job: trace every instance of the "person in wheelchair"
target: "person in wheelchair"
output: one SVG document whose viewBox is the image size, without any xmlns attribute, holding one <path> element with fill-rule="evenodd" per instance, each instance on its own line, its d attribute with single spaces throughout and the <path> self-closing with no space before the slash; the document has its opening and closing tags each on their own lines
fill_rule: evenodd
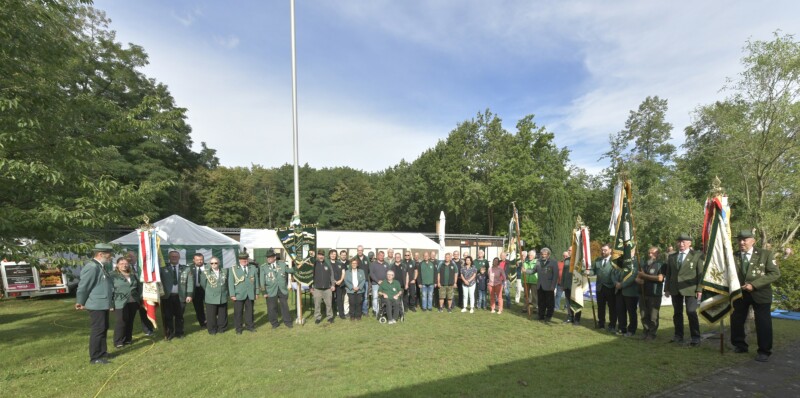
<svg viewBox="0 0 800 398">
<path fill-rule="evenodd" d="M 403 290 L 398 281 L 394 279 L 394 272 L 388 269 L 386 279 L 379 284 L 378 292 L 381 302 L 381 310 L 378 317 L 379 319 L 383 318 L 388 319 L 388 324 L 395 324 L 400 315 L 402 304 L 401 298 L 403 293 Z"/>
</svg>

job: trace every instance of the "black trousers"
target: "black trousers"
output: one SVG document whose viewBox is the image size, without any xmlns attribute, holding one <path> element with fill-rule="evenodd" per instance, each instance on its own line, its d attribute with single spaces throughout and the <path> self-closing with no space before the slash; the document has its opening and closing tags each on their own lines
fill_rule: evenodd
<svg viewBox="0 0 800 398">
<path fill-rule="evenodd" d="M 745 324 L 750 307 L 752 306 L 754 311 L 756 333 L 757 335 L 758 353 L 770 356 L 773 342 L 773 335 L 770 308 L 772 303 L 759 304 L 754 301 L 750 292 L 743 291 L 741 299 L 734 302 L 733 307 L 733 312 L 731 316 L 731 343 L 735 346 L 747 350 L 748 345 L 745 339 Z"/>
<path fill-rule="evenodd" d="M 553 315 L 555 303 L 555 298 L 554 291 L 549 291 L 543 290 L 541 287 L 537 289 L 538 307 L 538 319 L 540 320 L 551 319 Z"/>
<path fill-rule="evenodd" d="M 246 299 L 234 301 L 234 325 L 237 332 L 241 332 L 244 326 L 242 321 L 244 316 L 244 321 L 248 330 L 254 330 L 254 323 L 253 300 L 248 298 Z"/>
<path fill-rule="evenodd" d="M 107 333 L 109 326 L 109 310 L 88 310 L 89 314 L 90 322 L 89 349 L 90 361 L 100 359 L 106 355 L 107 355 Z"/>
<path fill-rule="evenodd" d="M 278 294 L 267 297 L 268 315 L 268 320 L 273 327 L 279 326 L 278 315 L 280 309 L 281 319 L 286 326 L 292 326 L 292 321 L 288 305 L 288 295 L 278 290 Z"/>
<path fill-rule="evenodd" d="M 632 297 L 628 297 L 618 293 L 617 301 L 618 305 L 617 309 L 619 330 L 623 333 L 628 333 L 635 334 L 638 327 L 638 320 L 637 309 L 639 298 L 638 296 Z"/>
<path fill-rule="evenodd" d="M 640 305 L 643 329 L 646 334 L 655 337 L 659 326 L 659 316 L 662 297 L 660 296 L 644 296 L 641 300 Z"/>
<path fill-rule="evenodd" d="M 153 325 L 147 317 L 147 311 L 143 304 L 138 307 L 138 312 L 140 319 L 143 334 L 149 335 L 153 333 Z"/>
<path fill-rule="evenodd" d="M 206 303 L 205 306 L 208 334 L 224 333 L 227 327 L 228 319 L 227 310 L 228 308 L 227 303 L 221 304 L 210 304 Z"/>
<path fill-rule="evenodd" d="M 699 320 L 697 314 L 698 302 L 695 296 L 683 296 L 679 294 L 671 295 L 674 311 L 673 320 L 675 331 L 675 336 L 682 339 L 684 336 L 683 309 L 685 303 L 686 309 L 686 315 L 688 319 L 691 337 L 693 341 L 700 341 L 701 336 L 699 326 Z"/>
<path fill-rule="evenodd" d="M 601 328 L 605 327 L 606 306 L 608 308 L 609 318 L 609 327 L 612 328 L 616 327 L 617 314 L 616 307 L 616 299 L 614 289 L 600 285 L 597 289 L 598 317 L 598 327 Z"/>
<path fill-rule="evenodd" d="M 403 301 L 405 308 L 415 308 L 417 303 L 417 287 L 415 283 L 409 282 L 408 289 L 405 290 L 403 297 Z"/>
<path fill-rule="evenodd" d="M 171 338 L 184 335 L 184 318 L 185 302 L 182 302 L 177 294 L 171 294 L 162 300 L 161 307 L 162 317 L 164 325 L 165 338 Z"/>
<path fill-rule="evenodd" d="M 346 295 L 346 288 L 344 284 L 337 286 L 334 292 L 334 316 L 338 315 L 341 319 L 345 317 L 344 299 Z"/>
<path fill-rule="evenodd" d="M 135 302 L 130 302 L 120 309 L 115 309 L 114 313 L 115 321 L 114 336 L 113 338 L 115 346 L 120 346 L 132 342 L 132 334 L 134 319 L 139 307 L 139 304 Z"/>
<path fill-rule="evenodd" d="M 563 291 L 564 293 L 568 315 L 568 321 L 575 323 L 580 323 L 581 315 L 582 311 L 575 312 L 571 305 L 571 289 L 564 289 Z"/>
<path fill-rule="evenodd" d="M 386 307 L 386 315 L 388 321 L 396 320 L 399 316 L 400 307 L 402 304 L 400 300 L 383 298 L 381 296 L 380 300 L 382 300 Z"/>
<path fill-rule="evenodd" d="M 197 320 L 201 328 L 205 326 L 207 321 L 206 316 L 206 312 L 204 308 L 205 291 L 202 287 L 196 286 L 193 291 L 192 302 L 196 315 Z"/>
<path fill-rule="evenodd" d="M 349 315 L 351 319 L 360 319 L 362 315 L 361 313 L 362 307 L 362 302 L 363 295 L 360 291 L 356 293 L 348 293 L 349 301 Z"/>
</svg>

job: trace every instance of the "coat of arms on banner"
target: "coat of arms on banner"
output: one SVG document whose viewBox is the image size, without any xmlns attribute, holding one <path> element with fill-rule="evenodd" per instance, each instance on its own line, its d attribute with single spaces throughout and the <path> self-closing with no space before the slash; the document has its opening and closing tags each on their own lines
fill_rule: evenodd
<svg viewBox="0 0 800 398">
<path fill-rule="evenodd" d="M 305 286 L 309 285 L 313 280 L 314 259 L 310 253 L 316 252 L 317 229 L 315 225 L 301 225 L 293 223 L 293 225 L 288 228 L 277 230 L 277 234 L 284 248 L 293 261 L 296 270 L 293 277 Z"/>
</svg>

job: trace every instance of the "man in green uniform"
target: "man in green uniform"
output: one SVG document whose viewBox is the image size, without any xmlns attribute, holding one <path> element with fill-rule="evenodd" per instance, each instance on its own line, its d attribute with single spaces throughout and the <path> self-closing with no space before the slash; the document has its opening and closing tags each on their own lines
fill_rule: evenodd
<svg viewBox="0 0 800 398">
<path fill-rule="evenodd" d="M 667 271 L 665 289 L 665 295 L 668 299 L 671 295 L 674 310 L 673 321 L 675 329 L 675 334 L 671 342 L 682 343 L 684 339 L 683 309 L 685 304 L 687 318 L 688 318 L 691 337 L 690 346 L 696 346 L 700 345 L 701 337 L 697 310 L 702 291 L 702 253 L 692 249 L 692 238 L 684 232 L 677 239 L 678 252 L 669 255 L 667 262 Z"/>
<path fill-rule="evenodd" d="M 76 295 L 75 310 L 88 310 L 90 318 L 89 354 L 91 364 L 108 364 L 107 339 L 107 333 L 109 326 L 109 311 L 113 311 L 113 282 L 107 270 L 111 261 L 113 247 L 109 244 L 99 243 L 93 248 L 93 258 L 82 267 Z"/>
<path fill-rule="evenodd" d="M 267 262 L 261 266 L 260 282 L 262 293 L 267 300 L 268 306 L 268 319 L 273 329 L 279 327 L 278 314 L 279 307 L 283 323 L 289 328 L 293 327 L 288 305 L 288 274 L 293 274 L 295 270 L 291 268 L 283 261 L 277 261 L 277 255 L 271 247 L 266 253 L 266 258 Z"/>
<path fill-rule="evenodd" d="M 636 277 L 639 271 L 639 266 L 638 259 L 634 255 L 631 268 L 619 268 L 615 270 L 618 278 L 616 285 L 619 290 L 618 309 L 617 307 L 619 331 L 626 337 L 630 337 L 634 336 L 638 327 L 638 319 L 637 310 L 639 298 L 639 285 L 635 283 Z M 622 257 L 618 261 L 622 263 Z"/>
<path fill-rule="evenodd" d="M 227 274 L 226 270 L 222 269 L 219 258 L 215 257 L 211 257 L 209 264 L 201 275 L 201 285 L 204 289 L 205 293 L 204 298 L 206 314 L 207 328 L 209 334 L 214 335 L 218 333 L 224 333 L 227 327 L 227 305 L 229 294 L 228 289 Z"/>
<path fill-rule="evenodd" d="M 180 258 L 180 253 L 176 251 L 170 251 L 168 255 L 169 259 L 169 264 L 163 268 L 159 268 L 160 275 L 165 294 L 161 299 L 161 308 L 165 334 L 165 339 L 169 341 L 176 337 L 179 338 L 184 338 L 184 313 L 186 304 L 192 302 L 192 298 L 194 286 L 194 274 L 190 268 L 183 264 L 179 264 Z"/>
<path fill-rule="evenodd" d="M 666 272 L 666 265 L 660 261 L 660 250 L 655 247 L 651 247 L 648 251 L 648 261 L 639 271 L 637 277 L 637 282 L 642 286 L 643 292 L 640 306 L 642 314 L 642 321 L 644 332 L 643 340 L 655 340 L 659 324 L 659 315 L 662 298 L 662 290 Z"/>
<path fill-rule="evenodd" d="M 394 279 L 394 273 L 391 269 L 386 272 L 386 280 L 383 280 L 379 285 L 378 294 L 385 304 L 387 314 L 388 324 L 395 324 L 398 317 L 401 304 L 400 298 L 403 294 L 403 290 L 399 282 Z"/>
<path fill-rule="evenodd" d="M 731 316 L 731 342 L 735 347 L 735 353 L 748 353 L 748 346 L 745 337 L 744 325 L 751 306 L 754 312 L 758 347 L 758 354 L 755 361 L 767 362 L 771 354 L 772 344 L 772 332 L 771 313 L 772 293 L 771 284 L 781 276 L 773 251 L 754 247 L 755 239 L 752 231 L 744 230 L 737 235 L 739 250 L 733 254 L 739 280 L 744 282 L 741 287 L 742 293 L 742 298 L 733 302 L 733 312 Z"/>
<path fill-rule="evenodd" d="M 429 252 L 423 252 L 423 260 L 420 264 L 419 270 L 420 272 L 421 300 L 421 305 L 422 311 L 431 311 L 432 309 L 433 291 L 436 284 L 436 264 L 430 260 Z"/>
<path fill-rule="evenodd" d="M 256 298 L 256 291 L 258 284 L 258 274 L 257 267 L 249 263 L 249 255 L 246 251 L 238 254 L 238 260 L 239 264 L 229 269 L 228 280 L 228 287 L 231 300 L 234 302 L 234 322 L 237 334 L 242 334 L 244 326 L 242 318 L 244 314 L 244 320 L 247 330 L 253 332 L 257 331 L 254 325 L 254 302 Z"/>
<path fill-rule="evenodd" d="M 538 281 L 538 274 L 534 272 L 537 263 L 535 250 L 531 250 L 527 253 L 527 257 L 522 266 L 523 270 L 523 288 L 526 292 L 528 301 L 525 306 L 520 312 L 527 313 L 529 307 L 531 312 L 535 313 L 538 312 L 538 295 L 536 289 Z"/>
<path fill-rule="evenodd" d="M 448 300 L 447 312 L 451 314 L 453 306 L 454 292 L 456 286 L 456 282 L 458 274 L 458 269 L 456 265 L 453 261 L 450 253 L 446 253 L 444 261 L 440 267 L 438 275 L 437 284 L 440 290 L 439 297 L 439 312 L 443 311 L 445 300 Z"/>
</svg>

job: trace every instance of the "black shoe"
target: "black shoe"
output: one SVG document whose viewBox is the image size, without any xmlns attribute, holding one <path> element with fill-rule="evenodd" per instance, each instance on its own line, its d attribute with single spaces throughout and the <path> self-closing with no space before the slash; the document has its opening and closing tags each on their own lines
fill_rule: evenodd
<svg viewBox="0 0 800 398">
<path fill-rule="evenodd" d="M 690 341 L 689 345 L 692 347 L 696 347 L 700 345 L 701 343 L 701 341 L 699 340 L 694 340 L 694 339 Z"/>
<path fill-rule="evenodd" d="M 291 329 L 293 328 L 293 324 L 289 323 L 287 324 L 285 324 L 287 328 Z"/>
<path fill-rule="evenodd" d="M 342 316 L 341 314 L 340 319 L 344 320 L 348 318 L 347 317 L 343 315 Z"/>
<path fill-rule="evenodd" d="M 597 325 L 595 328 L 598 329 L 605 329 L 605 326 L 602 324 Z"/>
<path fill-rule="evenodd" d="M 272 325 L 271 327 L 272 329 L 276 329 L 280 326 L 278 325 Z"/>
<path fill-rule="evenodd" d="M 320 319 L 316 319 L 315 322 L 315 324 L 319 324 L 323 321 Z"/>
<path fill-rule="evenodd" d="M 676 336 L 675 336 L 668 342 L 673 343 L 682 343 L 684 342 L 683 338 Z"/>
<path fill-rule="evenodd" d="M 447 311 L 448 313 L 452 313 L 452 309 L 450 308 L 448 308 Z"/>
<path fill-rule="evenodd" d="M 242 335 L 243 332 L 241 330 L 237 330 L 236 333 L 238 335 Z"/>
<path fill-rule="evenodd" d="M 91 360 L 90 363 L 91 364 L 97 364 L 106 365 L 111 363 L 111 362 L 104 358 L 100 358 L 100 359 Z"/>
<path fill-rule="evenodd" d="M 125 346 L 121 344 L 117 345 L 115 345 L 115 348 L 117 349 L 121 349 Z"/>
<path fill-rule="evenodd" d="M 634 335 L 635 334 L 631 332 L 627 332 L 622 336 L 625 337 L 633 337 Z"/>
<path fill-rule="evenodd" d="M 253 332 L 253 333 L 257 332 L 257 328 L 253 327 L 255 328 L 251 328 L 247 329 L 249 332 Z"/>
<path fill-rule="evenodd" d="M 734 349 L 734 353 L 748 353 L 748 349 L 746 348 L 739 347 L 735 347 Z"/>
<path fill-rule="evenodd" d="M 413 306 L 411 309 L 410 307 L 411 312 L 416 312 L 416 310 Z"/>
<path fill-rule="evenodd" d="M 443 311 L 442 308 L 439 308 L 438 311 L 440 313 L 444 312 Z"/>
<path fill-rule="evenodd" d="M 335 319 L 336 318 L 332 317 L 328 320 L 328 323 L 332 324 L 333 322 L 334 324 Z"/>
<path fill-rule="evenodd" d="M 566 324 L 568 323 L 572 323 L 572 320 L 570 319 L 568 319 L 562 322 L 562 323 Z"/>
<path fill-rule="evenodd" d="M 756 356 L 755 360 L 759 362 L 768 362 L 769 358 L 769 355 L 761 353 L 760 353 Z"/>
<path fill-rule="evenodd" d="M 215 335 L 218 333 L 214 331 L 209 331 L 209 333 L 208 331 L 209 335 Z"/>
</svg>

